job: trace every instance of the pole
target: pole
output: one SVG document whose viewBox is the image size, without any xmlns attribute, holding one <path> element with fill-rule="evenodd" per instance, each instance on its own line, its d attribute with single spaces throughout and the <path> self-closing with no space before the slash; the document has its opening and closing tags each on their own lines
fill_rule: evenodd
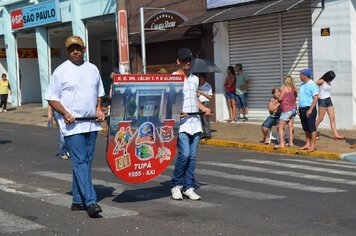
<svg viewBox="0 0 356 236">
<path fill-rule="evenodd" d="M 144 7 L 141 7 L 140 10 L 140 19 L 141 37 L 141 44 L 142 58 L 143 74 L 146 74 L 146 55 L 145 40 L 145 36 L 144 19 Z"/>
<path fill-rule="evenodd" d="M 126 0 L 116 0 L 117 11 L 116 12 L 117 26 L 116 24 L 117 32 L 117 36 L 119 55 L 119 65 L 120 73 L 122 74 L 126 74 L 130 73 L 129 49 L 128 33 L 127 18 L 126 4 Z"/>
</svg>

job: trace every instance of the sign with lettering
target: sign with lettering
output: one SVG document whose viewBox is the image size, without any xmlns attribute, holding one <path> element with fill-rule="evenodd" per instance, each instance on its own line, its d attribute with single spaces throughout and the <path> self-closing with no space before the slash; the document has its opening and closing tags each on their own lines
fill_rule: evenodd
<svg viewBox="0 0 356 236">
<path fill-rule="evenodd" d="M 137 75 L 129 74 L 124 75 L 116 75 L 114 79 L 112 101 L 110 114 L 110 124 L 108 136 L 107 155 L 107 161 L 110 168 L 114 174 L 122 180 L 129 183 L 143 183 L 151 180 L 156 177 L 164 171 L 175 156 L 178 132 L 178 128 L 182 106 L 184 76 L 180 75 L 164 74 L 141 74 Z"/>
<path fill-rule="evenodd" d="M 12 30 L 16 30 L 28 28 L 43 25 L 60 21 L 60 17 L 59 4 L 58 0 L 54 0 L 52 1 L 45 2 L 38 4 L 34 5 L 25 7 L 11 11 L 10 16 L 11 14 L 11 22 Z"/>
<path fill-rule="evenodd" d="M 152 16 L 146 21 L 145 25 L 145 29 L 150 29 L 161 30 L 165 29 L 174 28 L 183 23 L 187 20 L 186 19 L 185 17 L 177 13 L 177 12 L 166 10 L 167 11 L 162 11 Z"/>
<path fill-rule="evenodd" d="M 18 51 L 18 57 L 21 58 L 36 58 L 38 57 L 37 48 L 19 48 Z M 51 57 L 60 57 L 60 49 L 56 48 L 51 48 Z M 1 50 L 0 48 L 0 58 L 6 58 L 6 51 L 3 47 Z"/>
</svg>

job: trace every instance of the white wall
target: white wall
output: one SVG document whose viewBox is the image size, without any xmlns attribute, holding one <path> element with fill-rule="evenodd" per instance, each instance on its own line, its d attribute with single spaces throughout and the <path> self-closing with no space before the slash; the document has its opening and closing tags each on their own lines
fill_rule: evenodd
<svg viewBox="0 0 356 236">
<path fill-rule="evenodd" d="M 355 124 L 355 101 L 353 97 L 354 92 L 351 86 L 354 80 L 355 74 L 351 72 L 354 67 L 355 57 L 351 54 L 355 46 L 355 37 L 351 43 L 351 33 L 352 31 L 350 19 L 350 14 L 354 15 L 356 10 L 350 8 L 350 0 L 325 0 L 325 9 L 315 9 L 312 15 L 313 29 L 313 74 L 315 80 L 319 78 L 326 72 L 330 70 L 334 70 L 336 74 L 336 78 L 332 83 L 332 99 L 335 109 L 337 128 L 351 129 Z M 327 37 L 321 37 L 321 29 L 325 27 L 330 27 L 331 36 Z M 319 128 L 328 128 L 330 127 L 327 115 Z"/>
<path fill-rule="evenodd" d="M 229 41 L 228 22 L 223 22 L 219 23 L 215 23 L 213 27 L 214 41 L 214 61 L 217 66 L 221 69 L 222 73 L 215 73 L 215 82 L 216 114 L 216 120 L 219 122 L 223 121 L 229 118 L 229 114 L 225 94 L 224 84 L 227 74 L 226 75 L 227 66 L 229 66 Z"/>
</svg>

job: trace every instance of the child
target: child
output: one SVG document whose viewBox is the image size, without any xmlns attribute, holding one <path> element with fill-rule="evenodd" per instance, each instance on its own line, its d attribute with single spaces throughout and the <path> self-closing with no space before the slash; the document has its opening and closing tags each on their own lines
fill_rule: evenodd
<svg viewBox="0 0 356 236">
<path fill-rule="evenodd" d="M 270 114 L 264 122 L 263 121 L 262 128 L 263 138 L 264 144 L 269 144 L 270 142 L 268 135 L 270 131 L 273 126 L 278 124 L 279 119 L 281 112 L 280 102 L 279 102 L 278 98 L 281 92 L 281 89 L 276 87 L 272 89 L 272 93 L 273 97 L 271 99 L 268 104 L 268 109 Z"/>
</svg>

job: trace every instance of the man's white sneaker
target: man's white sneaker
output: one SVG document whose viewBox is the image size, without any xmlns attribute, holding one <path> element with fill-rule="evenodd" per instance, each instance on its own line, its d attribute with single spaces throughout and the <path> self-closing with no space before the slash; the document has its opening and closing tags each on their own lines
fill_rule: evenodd
<svg viewBox="0 0 356 236">
<path fill-rule="evenodd" d="M 172 199 L 177 200 L 182 200 L 183 198 L 182 192 L 181 191 L 181 187 L 177 186 L 176 186 L 172 188 L 171 187 Z"/>
<path fill-rule="evenodd" d="M 68 160 L 68 156 L 64 154 L 65 155 L 61 155 L 60 158 L 60 159 L 64 160 Z"/>
<path fill-rule="evenodd" d="M 5 110 L 4 108 L 4 112 L 7 112 L 6 108 Z"/>
<path fill-rule="evenodd" d="M 197 193 L 196 195 L 195 190 L 194 188 L 190 188 L 188 189 L 182 193 L 189 198 L 191 200 L 200 200 L 201 198 Z"/>
</svg>

